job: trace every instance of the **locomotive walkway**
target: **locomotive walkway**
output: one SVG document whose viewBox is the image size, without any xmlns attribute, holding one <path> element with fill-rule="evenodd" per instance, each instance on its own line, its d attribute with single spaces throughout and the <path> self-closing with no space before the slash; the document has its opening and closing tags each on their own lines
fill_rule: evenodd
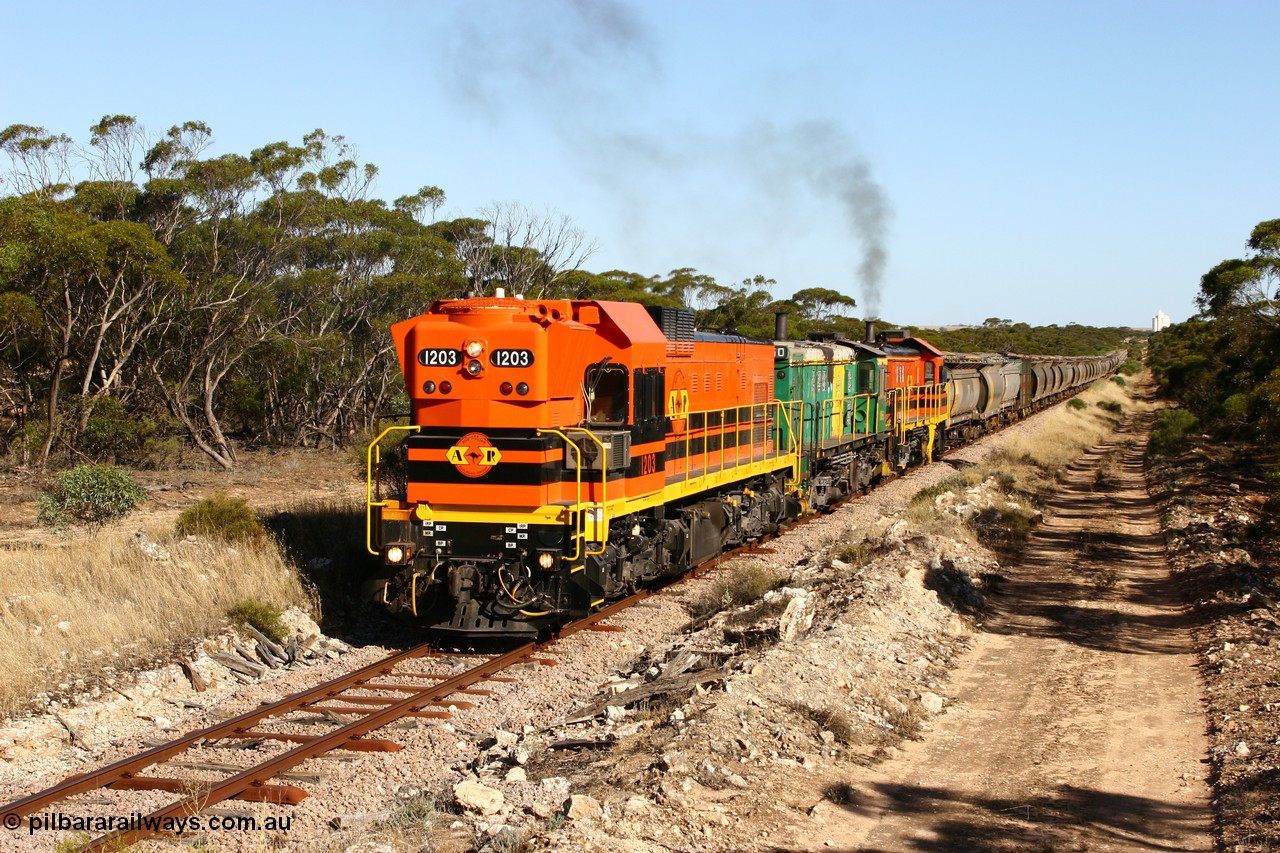
<svg viewBox="0 0 1280 853">
<path fill-rule="evenodd" d="M 1096 466 L 1108 447 L 1099 447 L 1073 468 L 1020 566 L 1006 570 L 995 613 L 954 676 L 954 706 L 922 741 L 905 743 L 901 756 L 848 780 L 857 797 L 798 845 L 852 851 L 1139 851 L 1208 851 L 1213 849 L 1206 769 L 1207 743 L 1187 619 L 1170 582 L 1158 519 L 1146 491 L 1142 464 L 1148 423 L 1117 465 L 1117 489 L 1094 491 Z"/>
</svg>

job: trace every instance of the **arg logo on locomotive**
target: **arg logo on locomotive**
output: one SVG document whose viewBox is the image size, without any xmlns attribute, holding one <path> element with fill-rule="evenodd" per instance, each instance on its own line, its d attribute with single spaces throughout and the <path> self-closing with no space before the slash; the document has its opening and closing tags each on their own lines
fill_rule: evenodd
<svg viewBox="0 0 1280 853">
<path fill-rule="evenodd" d="M 451 463 L 467 478 L 480 478 L 487 474 L 502 458 L 500 451 L 495 447 L 487 436 L 479 432 L 472 432 L 463 436 L 446 454 L 446 459 Z"/>
</svg>

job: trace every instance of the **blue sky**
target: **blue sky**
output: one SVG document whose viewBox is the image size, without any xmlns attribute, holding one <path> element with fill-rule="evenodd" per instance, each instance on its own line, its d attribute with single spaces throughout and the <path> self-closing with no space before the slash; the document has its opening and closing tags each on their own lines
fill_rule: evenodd
<svg viewBox="0 0 1280 853">
<path fill-rule="evenodd" d="M 689 266 L 730 286 L 757 275 L 775 279 L 779 299 L 807 286 L 840 289 L 893 323 L 977 323 L 994 316 L 1038 324 L 1146 325 L 1158 308 L 1180 321 L 1192 314 L 1200 275 L 1221 259 L 1240 256 L 1253 225 L 1280 216 L 1280 118 L 1274 110 L 1280 48 L 1280 4 L 1257 2 L 783 2 L 499 0 L 339 3 L 8 3 L 0 62 L 0 124 L 29 123 L 87 142 L 89 126 L 106 114 L 132 114 L 157 137 L 174 124 L 197 118 L 214 128 L 217 152 L 247 152 L 271 141 L 297 142 L 313 128 L 341 135 L 381 171 L 373 193 L 388 200 L 433 184 L 448 194 L 440 217 L 468 216 L 499 202 L 567 215 L 599 246 L 584 267 L 656 275 Z"/>
</svg>

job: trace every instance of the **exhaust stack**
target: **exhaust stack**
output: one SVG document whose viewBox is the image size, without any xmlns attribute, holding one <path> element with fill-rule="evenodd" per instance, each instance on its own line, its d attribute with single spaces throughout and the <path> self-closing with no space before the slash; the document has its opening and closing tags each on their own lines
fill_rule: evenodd
<svg viewBox="0 0 1280 853">
<path fill-rule="evenodd" d="M 866 323 L 866 342 L 869 344 L 876 344 L 877 330 L 875 321 L 869 319 Z"/>
<path fill-rule="evenodd" d="M 788 314 L 785 312 L 777 312 L 775 315 L 775 340 L 787 340 L 787 320 Z"/>
</svg>

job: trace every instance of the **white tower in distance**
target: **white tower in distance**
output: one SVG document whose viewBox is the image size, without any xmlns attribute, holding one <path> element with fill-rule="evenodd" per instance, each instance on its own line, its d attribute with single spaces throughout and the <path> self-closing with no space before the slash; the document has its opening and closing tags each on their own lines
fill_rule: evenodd
<svg viewBox="0 0 1280 853">
<path fill-rule="evenodd" d="M 1152 321 L 1152 332 L 1158 332 L 1163 330 L 1172 324 L 1171 318 L 1162 310 L 1158 310 Z"/>
</svg>

